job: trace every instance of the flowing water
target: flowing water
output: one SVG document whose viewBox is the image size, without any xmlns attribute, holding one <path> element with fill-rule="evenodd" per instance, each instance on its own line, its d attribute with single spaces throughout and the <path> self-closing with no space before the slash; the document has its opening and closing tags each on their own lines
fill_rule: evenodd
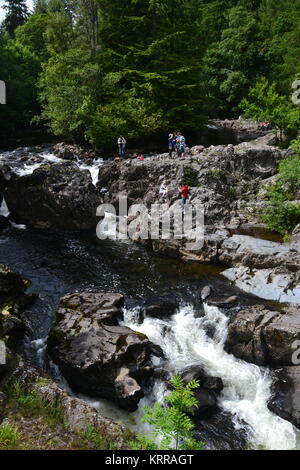
<svg viewBox="0 0 300 470">
<path fill-rule="evenodd" d="M 201 364 L 209 375 L 223 377 L 224 389 L 219 398 L 220 408 L 230 416 L 233 423 L 230 440 L 241 431 L 245 432 L 248 448 L 263 449 L 299 449 L 299 432 L 289 423 L 270 412 L 267 407 L 272 377 L 268 370 L 239 360 L 224 351 L 224 346 L 229 318 L 217 308 L 205 305 L 203 313 L 200 298 L 200 290 L 209 283 L 217 295 L 226 296 L 235 294 L 236 290 L 220 275 L 221 267 L 188 263 L 159 256 L 133 243 L 115 242 L 110 240 L 100 241 L 94 236 L 83 236 L 76 238 L 68 235 L 42 234 L 12 223 L 0 233 L 0 261 L 32 281 L 30 291 L 38 293 L 38 298 L 31 308 L 25 312 L 26 334 L 24 345 L 27 356 L 43 368 L 46 363 L 46 350 L 48 333 L 53 323 L 53 312 L 60 297 L 66 293 L 78 290 L 111 290 L 125 294 L 127 300 L 124 310 L 123 324 L 147 335 L 150 340 L 162 347 L 167 359 L 161 364 L 157 364 L 173 374 L 190 364 Z M 83 397 L 104 414 L 124 422 L 133 429 L 149 433 L 149 427 L 140 424 L 143 404 L 162 400 L 166 390 L 164 382 L 157 379 L 149 389 L 137 412 L 126 413 L 107 401 Z M 175 315 L 167 320 L 147 317 L 141 324 L 137 319 L 137 313 L 144 298 L 155 295 L 174 294 L 181 298 L 181 307 Z M 0 162 L 13 165 L 16 172 L 21 175 L 28 174 L 45 161 L 57 163 L 57 157 L 46 151 L 40 154 L 41 161 L 29 164 L 21 160 L 20 153 L 10 152 L 0 155 Z M 90 171 L 94 184 L 101 161 L 95 161 L 91 166 L 78 162 L 81 169 Z M 217 441 L 208 448 L 222 448 L 224 430 L 220 429 Z M 9 218 L 9 209 L 3 199 L 0 208 L 0 216 Z M 256 298 L 239 293 L 244 304 L 258 303 Z M 53 375 L 59 377 L 58 368 L 51 364 Z M 233 443 L 229 448 L 235 448 Z"/>
</svg>

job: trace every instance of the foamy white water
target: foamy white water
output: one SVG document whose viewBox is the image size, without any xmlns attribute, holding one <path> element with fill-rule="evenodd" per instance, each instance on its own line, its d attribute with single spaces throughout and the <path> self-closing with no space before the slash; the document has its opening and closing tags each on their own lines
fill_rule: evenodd
<svg viewBox="0 0 300 470">
<path fill-rule="evenodd" d="M 42 165 L 46 163 L 60 163 L 68 161 L 54 155 L 53 153 L 49 152 L 43 152 L 33 155 L 43 159 L 38 162 L 22 162 L 18 153 L 16 152 L 5 152 L 0 155 L 0 161 L 10 166 L 15 173 L 19 176 L 25 176 L 31 174 Z M 91 175 L 93 184 L 96 186 L 98 179 L 99 168 L 103 163 L 103 159 L 99 158 L 94 160 L 92 164 L 89 165 L 80 161 L 75 162 L 79 169 L 84 170 L 88 170 Z"/>
<path fill-rule="evenodd" d="M 198 363 L 202 365 L 210 375 L 222 377 L 224 384 L 224 389 L 220 398 L 220 406 L 235 416 L 235 424 L 238 429 L 244 420 L 249 429 L 248 435 L 249 447 L 256 449 L 281 450 L 290 450 L 300 448 L 300 432 L 290 423 L 273 414 L 267 407 L 267 403 L 270 397 L 271 376 L 267 369 L 239 360 L 224 351 L 224 344 L 227 334 L 228 318 L 216 307 L 205 305 L 205 316 L 201 318 L 195 318 L 195 313 L 192 306 L 185 306 L 168 321 L 147 317 L 141 325 L 137 324 L 135 310 L 125 311 L 124 324 L 135 330 L 147 335 L 152 342 L 161 346 L 167 356 L 167 365 L 163 364 L 171 373 L 175 373 L 189 364 Z M 206 332 L 208 327 L 214 330 L 213 337 L 209 337 Z M 156 399 L 162 401 L 161 389 Z"/>
<path fill-rule="evenodd" d="M 101 158 L 97 159 L 95 159 L 91 165 L 86 164 L 82 163 L 78 163 L 78 165 L 79 169 L 83 170 L 87 170 L 90 171 L 90 172 L 94 186 L 98 183 L 99 168 L 103 163 L 103 159 Z"/>
<path fill-rule="evenodd" d="M 0 216 L 5 217 L 7 218 L 10 214 L 10 213 L 5 200 L 3 196 L 2 202 L 0 208 Z"/>
</svg>

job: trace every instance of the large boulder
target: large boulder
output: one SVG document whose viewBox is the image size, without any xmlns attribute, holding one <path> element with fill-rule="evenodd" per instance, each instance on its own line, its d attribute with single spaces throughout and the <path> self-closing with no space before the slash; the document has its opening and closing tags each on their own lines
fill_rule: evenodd
<svg viewBox="0 0 300 470">
<path fill-rule="evenodd" d="M 13 179 L 3 192 L 10 211 L 14 217 L 23 222 L 38 229 L 48 231 L 62 229 L 73 231 L 87 230 L 97 226 L 96 210 L 100 202 L 100 197 L 92 182 L 90 171 L 82 171 L 74 164 L 70 162 L 56 164 L 46 164 L 39 167 L 32 174 Z"/>
<path fill-rule="evenodd" d="M 285 367 L 275 371 L 275 379 L 272 386 L 272 396 L 268 404 L 269 409 L 281 417 L 291 422 L 300 429 L 300 366 L 294 366 L 292 367 Z"/>
<path fill-rule="evenodd" d="M 74 390 L 88 395 L 97 396 L 113 400 L 121 407 L 131 411 L 135 410 L 140 399 L 144 395 L 140 382 L 151 373 L 153 367 L 151 361 L 152 345 L 146 336 L 123 326 L 118 326 L 117 317 L 121 314 L 120 310 L 123 300 L 123 295 L 110 293 L 84 293 L 69 295 L 61 299 L 57 312 L 57 321 L 49 336 L 48 351 Z"/>
<path fill-rule="evenodd" d="M 283 314 L 275 311 L 271 311 L 260 305 L 256 305 L 240 311 L 231 319 L 228 329 L 228 334 L 225 346 L 228 351 L 237 357 L 246 361 L 260 365 L 270 365 L 276 367 L 293 365 L 293 356 L 295 349 L 295 342 L 300 340 L 300 327 L 299 314 L 296 309 L 290 309 L 287 313 Z"/>
<path fill-rule="evenodd" d="M 148 316 L 161 318 L 168 317 L 174 315 L 179 305 L 178 300 L 175 296 L 168 295 L 170 296 L 154 296 L 147 299 L 144 303 L 143 312 L 146 317 Z"/>
</svg>

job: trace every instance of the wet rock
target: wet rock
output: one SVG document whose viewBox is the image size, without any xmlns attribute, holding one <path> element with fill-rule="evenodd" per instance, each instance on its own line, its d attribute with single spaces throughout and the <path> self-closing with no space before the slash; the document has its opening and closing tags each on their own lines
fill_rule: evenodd
<svg viewBox="0 0 300 470">
<path fill-rule="evenodd" d="M 193 380 L 198 380 L 201 386 L 194 390 L 194 394 L 199 404 L 192 410 L 192 415 L 195 417 L 209 417 L 217 411 L 217 394 L 222 391 L 223 387 L 223 383 L 221 378 L 215 377 L 208 377 L 201 365 L 197 364 L 193 364 L 188 366 L 179 372 L 185 384 L 187 384 Z"/>
<path fill-rule="evenodd" d="M 292 367 L 286 367 L 279 369 L 274 372 L 275 376 L 275 379 L 272 386 L 272 396 L 268 404 L 269 409 L 284 419 L 289 421 L 299 428 L 300 428 L 300 366 L 294 366 Z"/>
<path fill-rule="evenodd" d="M 83 148 L 77 145 L 67 144 L 63 142 L 56 144 L 53 148 L 53 153 L 59 158 L 66 160 L 85 160 L 85 162 L 92 161 L 98 156 L 96 152 L 89 148 Z"/>
<path fill-rule="evenodd" d="M 219 410 L 218 412 L 205 419 L 195 419 L 196 427 L 196 432 L 197 438 L 205 443 L 205 450 L 243 450 L 247 449 L 248 440 L 247 437 L 247 431 L 246 427 L 239 426 L 235 426 L 235 417 L 229 413 Z"/>
<path fill-rule="evenodd" d="M 211 288 L 210 286 L 206 286 L 202 289 L 201 293 L 201 297 L 202 301 L 205 301 L 211 294 Z"/>
<path fill-rule="evenodd" d="M 148 316 L 160 318 L 169 317 L 175 314 L 178 307 L 178 298 L 171 296 L 155 296 L 146 300 L 144 304 L 143 311 L 144 316 Z"/>
<path fill-rule="evenodd" d="M 6 229 L 6 228 L 10 227 L 10 223 L 8 219 L 6 218 L 8 217 L 0 216 L 0 230 Z M 1 200 L 1 195 L 0 198 Z M 1 201 L 0 204 L 1 206 Z"/>
<path fill-rule="evenodd" d="M 217 404 L 217 396 L 215 392 L 210 390 L 205 389 L 201 387 L 194 391 L 194 395 L 198 403 L 193 409 L 191 415 L 200 418 L 207 418 L 213 415 L 218 409 Z"/>
<path fill-rule="evenodd" d="M 31 283 L 24 279 L 12 270 L 7 265 L 0 265 L 0 340 L 4 341 L 8 347 L 14 347 L 23 336 L 25 331 L 25 326 L 20 316 L 21 312 L 34 301 L 36 297 L 34 294 L 28 295 L 25 292 Z"/>
<path fill-rule="evenodd" d="M 137 381 L 130 376 L 130 371 L 127 367 L 122 367 L 118 375 L 115 380 L 115 388 L 120 401 L 122 401 L 122 406 L 128 410 L 133 409 L 134 411 L 136 404 L 144 395 L 142 388 L 138 385 Z"/>
<path fill-rule="evenodd" d="M 0 303 L 1 301 L 1 297 L 3 298 L 7 297 L 12 296 L 16 297 L 22 295 L 28 287 L 29 287 L 30 283 L 17 274 L 10 268 L 6 265 L 0 264 Z"/>
<path fill-rule="evenodd" d="M 238 299 L 238 297 L 236 296 L 231 296 L 223 299 L 217 300 L 210 299 L 207 301 L 208 305 L 216 306 L 222 308 L 228 308 L 233 306 L 237 303 Z"/>
<path fill-rule="evenodd" d="M 83 292 L 68 294 L 61 298 L 56 313 L 56 317 L 57 321 L 64 322 L 64 328 L 67 330 L 73 328 L 74 318 L 78 323 L 78 318 L 82 318 L 81 322 L 88 321 L 90 322 L 89 328 L 97 327 L 99 322 L 109 325 L 118 325 L 117 316 L 121 314 L 121 308 L 124 304 L 124 298 L 123 294 L 102 292 Z M 80 323 L 81 328 L 84 323 Z"/>
<path fill-rule="evenodd" d="M 248 308 L 237 313 L 230 322 L 228 329 L 228 335 L 225 346 L 227 350 L 237 357 L 246 361 L 260 365 L 270 365 L 276 367 L 293 365 L 294 343 L 300 340 L 300 324 L 298 312 L 292 309 L 283 314 L 279 312 L 267 310 L 264 306 L 259 305 Z"/>
<path fill-rule="evenodd" d="M 286 365 L 293 365 L 293 355 L 295 351 L 295 347 L 294 346 L 295 342 L 300 341 L 300 317 L 298 309 L 289 309 L 285 314 L 276 316 L 271 323 L 266 326 L 263 333 L 265 342 L 267 346 L 268 358 L 268 363 L 275 366 Z"/>
<path fill-rule="evenodd" d="M 217 392 L 221 392 L 222 391 L 224 387 L 222 379 L 218 377 L 205 377 L 203 380 L 201 385 L 203 389 L 210 390 Z"/>
<path fill-rule="evenodd" d="M 8 165 L 1 165 L 0 168 L 0 192 L 2 192 L 8 183 L 13 177 L 14 175 Z M 2 200 L 1 201 L 2 203 Z"/>
<path fill-rule="evenodd" d="M 268 311 L 263 306 L 257 305 L 258 306 L 253 306 L 241 311 L 229 322 L 228 333 L 225 346 L 227 351 L 239 358 L 258 365 L 266 365 L 268 362 L 268 357 L 265 343 L 262 338 L 262 333 L 263 329 L 272 319 L 276 317 L 278 313 Z"/>
<path fill-rule="evenodd" d="M 16 178 L 10 183 L 4 192 L 5 198 L 10 211 L 15 218 L 28 225 L 44 231 L 64 230 L 77 231 L 95 228 L 97 224 L 96 210 L 100 202 L 100 196 L 93 184 L 89 171 L 81 171 L 75 164 L 71 163 L 47 164 L 41 166 L 30 175 Z"/>
<path fill-rule="evenodd" d="M 206 374 L 203 367 L 199 364 L 193 364 L 186 367 L 182 370 L 181 369 L 180 374 L 185 384 L 187 384 L 191 381 L 194 380 L 198 380 L 201 382 L 206 376 Z"/>
<path fill-rule="evenodd" d="M 77 294 L 75 294 L 75 307 L 72 300 L 63 299 L 58 308 L 56 324 L 50 333 L 48 344 L 48 351 L 61 370 L 73 389 L 82 393 L 114 400 L 120 407 L 132 411 L 137 408 L 138 401 L 143 395 L 140 385 L 140 381 L 149 375 L 153 369 L 151 360 L 152 344 L 145 335 L 135 332 L 129 328 L 117 325 L 115 319 L 118 314 L 115 309 L 114 305 L 116 298 L 119 303 L 122 296 L 115 294 L 108 294 L 114 296 L 107 310 L 105 306 L 91 307 L 90 303 L 84 300 L 82 307 Z"/>
</svg>

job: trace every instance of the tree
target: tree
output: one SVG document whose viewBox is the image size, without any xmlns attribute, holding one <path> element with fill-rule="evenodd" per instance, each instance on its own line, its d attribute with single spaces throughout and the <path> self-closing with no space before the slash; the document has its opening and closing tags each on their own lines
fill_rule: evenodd
<svg viewBox="0 0 300 470">
<path fill-rule="evenodd" d="M 203 75 L 206 80 L 211 99 L 214 103 L 215 111 L 215 115 L 219 114 L 221 109 L 222 115 L 237 114 L 239 110 L 238 106 L 242 98 L 247 95 L 249 86 L 263 65 L 263 58 L 261 53 L 260 38 L 259 30 L 257 26 L 257 21 L 256 12 L 242 4 L 236 6 L 227 10 L 225 14 L 224 23 L 220 38 L 213 42 L 206 52 L 203 63 L 204 64 Z"/>
<path fill-rule="evenodd" d="M 168 449 L 172 448 L 172 442 L 174 442 L 174 448 L 177 449 L 199 450 L 203 449 L 204 443 L 195 440 L 193 431 L 194 426 L 188 414 L 198 403 L 192 391 L 199 387 L 199 382 L 194 380 L 185 385 L 181 377 L 178 375 L 172 378 L 170 382 L 173 387 L 173 391 L 165 397 L 165 405 L 156 402 L 152 409 L 148 406 L 144 407 L 145 414 L 142 421 L 148 423 L 153 426 L 153 432 L 154 436 L 158 436 L 163 438 L 161 443 L 162 449 Z"/>
<path fill-rule="evenodd" d="M 29 16 L 29 12 L 26 4 L 26 0 L 4 0 L 8 4 L 3 6 L 3 7 L 7 12 L 3 23 L 4 27 L 8 32 L 10 36 L 14 36 L 14 33 L 17 27 L 24 24 Z"/>
<path fill-rule="evenodd" d="M 294 105 L 291 100 L 277 93 L 275 83 L 271 83 L 264 77 L 257 81 L 256 85 L 250 89 L 248 99 L 243 99 L 241 103 L 241 107 L 245 114 L 245 116 L 258 121 L 267 121 L 272 123 L 280 133 L 280 139 L 282 139 L 283 131 L 291 134 L 297 130 L 300 124 L 300 108 Z"/>
</svg>

